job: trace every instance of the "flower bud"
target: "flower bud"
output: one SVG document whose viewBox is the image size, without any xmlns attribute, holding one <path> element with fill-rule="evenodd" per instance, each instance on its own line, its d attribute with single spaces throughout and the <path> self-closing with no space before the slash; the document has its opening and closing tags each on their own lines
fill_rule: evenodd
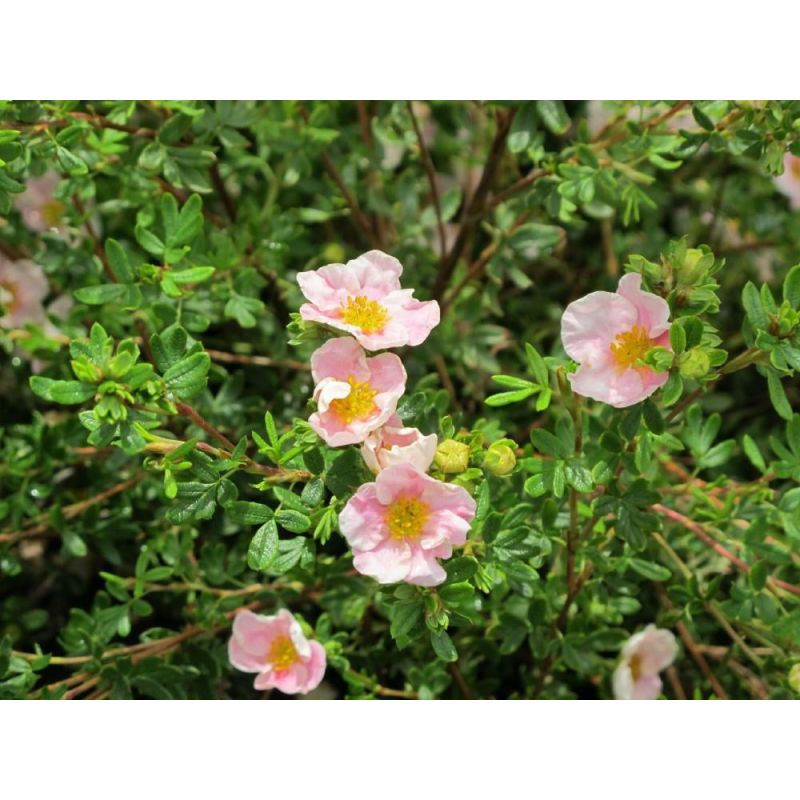
<svg viewBox="0 0 800 800">
<path fill-rule="evenodd" d="M 459 473 L 463 472 L 467 469 L 469 462 L 469 455 L 470 449 L 468 445 L 457 441 L 453 439 L 447 439 L 438 446 L 434 459 L 437 466 L 445 473 Z"/>
<path fill-rule="evenodd" d="M 680 367 L 680 373 L 682 377 L 693 379 L 700 379 L 707 375 L 710 369 L 711 365 L 710 359 L 707 353 L 703 350 L 696 348 L 688 352 Z"/>
<path fill-rule="evenodd" d="M 800 662 L 793 664 L 788 675 L 788 681 L 791 688 L 796 693 L 800 694 Z"/>
<path fill-rule="evenodd" d="M 687 250 L 685 258 L 682 264 L 676 268 L 683 285 L 689 285 L 696 284 L 702 279 L 714 262 L 713 254 L 705 252 L 703 250 L 695 248 L 691 248 Z"/>
<path fill-rule="evenodd" d="M 514 469 L 516 465 L 516 457 L 512 448 L 505 444 L 501 443 L 494 443 L 488 449 L 485 455 L 483 464 L 485 469 L 497 476 L 505 476 L 510 474 Z"/>
<path fill-rule="evenodd" d="M 345 258 L 345 252 L 342 246 L 337 243 L 333 242 L 327 244 L 324 248 L 321 255 L 325 263 L 343 263 Z"/>
</svg>

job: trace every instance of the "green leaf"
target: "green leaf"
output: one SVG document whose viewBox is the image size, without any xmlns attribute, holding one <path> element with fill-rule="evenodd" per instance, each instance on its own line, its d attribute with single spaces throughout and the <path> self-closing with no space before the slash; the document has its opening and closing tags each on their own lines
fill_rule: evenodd
<svg viewBox="0 0 800 800">
<path fill-rule="evenodd" d="M 174 324 L 159 333 L 153 334 L 150 341 L 152 351 L 157 365 L 160 371 L 164 372 L 179 362 L 186 348 L 188 337 L 187 332 L 180 325 Z"/>
<path fill-rule="evenodd" d="M 513 391 L 496 394 L 486 398 L 485 402 L 487 406 L 496 407 L 501 407 L 512 403 L 519 402 L 531 396 L 537 390 L 532 385 L 526 388 Z"/>
<path fill-rule="evenodd" d="M 648 399 L 642 404 L 642 411 L 645 422 L 649 430 L 658 435 L 662 434 L 665 429 L 665 423 L 661 412 L 652 400 Z"/>
<path fill-rule="evenodd" d="M 170 367 L 164 374 L 164 380 L 168 388 L 184 400 L 194 396 L 206 388 L 207 374 L 210 367 L 210 358 L 205 352 L 196 352 Z"/>
<path fill-rule="evenodd" d="M 395 602 L 391 609 L 390 616 L 391 622 L 390 629 L 390 633 L 393 639 L 409 636 L 415 628 L 420 627 L 423 619 L 423 607 L 421 601 L 417 596 L 410 601 Z"/>
<path fill-rule="evenodd" d="M 105 243 L 105 251 L 111 270 L 118 280 L 124 283 L 131 283 L 135 280 L 135 275 L 130 263 L 126 252 L 117 240 L 113 239 L 107 239 Z"/>
<path fill-rule="evenodd" d="M 532 374 L 539 385 L 546 388 L 549 384 L 549 371 L 543 358 L 532 344 L 526 342 L 525 347 L 527 360 Z"/>
<path fill-rule="evenodd" d="M 292 509 L 280 509 L 275 512 L 274 518 L 278 525 L 290 532 L 297 533 L 302 533 L 308 531 L 311 526 L 311 521 L 308 515 Z"/>
<path fill-rule="evenodd" d="M 60 168 L 72 176 L 80 176 L 87 175 L 89 171 L 87 164 L 80 158 L 67 149 L 56 144 L 56 159 Z"/>
<path fill-rule="evenodd" d="M 761 297 L 758 290 L 752 282 L 748 281 L 742 292 L 742 303 L 749 321 L 755 330 L 767 330 L 769 325 L 767 314 L 763 307 Z"/>
<path fill-rule="evenodd" d="M 179 523 L 185 522 L 191 519 L 208 519 L 212 517 L 216 507 L 217 483 L 209 484 L 191 481 L 178 484 L 177 496 L 172 507 L 168 510 L 167 515 L 171 521 Z"/>
<path fill-rule="evenodd" d="M 783 284 L 783 298 L 793 309 L 800 310 L 800 263 L 791 268 L 787 274 Z"/>
<path fill-rule="evenodd" d="M 755 441 L 746 433 L 743 437 L 742 444 L 744 452 L 753 465 L 762 473 L 766 472 L 766 464 L 759 448 Z"/>
<path fill-rule="evenodd" d="M 536 103 L 536 110 L 547 128 L 553 133 L 557 135 L 562 135 L 569 129 L 571 122 L 562 101 L 558 100 L 538 100 Z"/>
<path fill-rule="evenodd" d="M 128 287 L 122 284 L 111 283 L 79 288 L 73 292 L 74 297 L 80 302 L 90 305 L 102 305 L 113 302 L 119 299 L 123 296 L 127 295 Z"/>
<path fill-rule="evenodd" d="M 258 529 L 252 539 L 248 548 L 247 561 L 249 567 L 254 570 L 261 571 L 265 570 L 271 566 L 277 557 L 279 540 L 277 526 L 274 520 L 269 520 Z"/>
<path fill-rule="evenodd" d="M 430 635 L 432 647 L 438 658 L 446 662 L 454 662 L 458 660 L 458 653 L 451 639 L 446 630 L 440 629 L 441 630 L 432 631 Z"/>
<path fill-rule="evenodd" d="M 531 434 L 530 438 L 534 446 L 538 451 L 550 456 L 561 459 L 566 458 L 572 453 L 572 448 L 567 446 L 563 441 L 550 432 L 544 429 L 535 429 Z"/>
<path fill-rule="evenodd" d="M 65 381 L 51 379 L 40 376 L 32 376 L 29 381 L 32 390 L 36 394 L 46 400 L 66 405 L 83 403 L 93 397 L 97 390 L 95 385 L 73 380 Z"/>
<path fill-rule="evenodd" d="M 141 246 L 145 250 L 152 255 L 160 258 L 164 256 L 165 245 L 157 236 L 142 225 L 137 225 L 134 231 L 137 241 Z"/>
<path fill-rule="evenodd" d="M 267 506 L 259 503 L 248 501 L 235 501 L 228 504 L 225 508 L 226 513 L 231 520 L 243 524 L 264 524 L 273 518 L 273 511 Z"/>
<path fill-rule="evenodd" d="M 649 580 L 658 581 L 664 581 L 669 579 L 672 573 L 669 569 L 661 565 L 636 558 L 631 558 L 629 562 L 631 567 L 638 573 Z"/>
<path fill-rule="evenodd" d="M 205 266 L 203 267 L 194 267 L 178 271 L 171 271 L 169 275 L 172 281 L 176 284 L 180 285 L 200 283 L 209 279 L 215 273 L 215 267 L 211 266 Z"/>
<path fill-rule="evenodd" d="M 772 370 L 767 371 L 768 390 L 771 402 L 778 414 L 785 420 L 791 420 L 793 413 L 780 378 L 777 373 Z"/>
</svg>

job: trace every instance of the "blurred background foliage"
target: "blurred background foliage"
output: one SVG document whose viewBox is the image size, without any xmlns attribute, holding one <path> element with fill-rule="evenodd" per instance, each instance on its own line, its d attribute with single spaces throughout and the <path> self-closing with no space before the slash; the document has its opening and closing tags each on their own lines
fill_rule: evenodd
<svg viewBox="0 0 800 800">
<path fill-rule="evenodd" d="M 607 697 L 619 646 L 649 621 L 677 631 L 684 649 L 663 690 L 668 697 L 790 697 L 800 641 L 798 607 L 800 520 L 797 322 L 800 213 L 793 206 L 791 153 L 800 154 L 800 102 L 390 102 L 17 102 L 0 102 L 0 260 L 36 262 L 46 275 L 48 318 L 0 327 L 0 697 L 252 697 L 251 679 L 229 668 L 224 645 L 235 609 L 289 607 L 327 647 L 325 697 Z M 293 317 L 302 300 L 294 275 L 375 248 L 390 252 L 404 264 L 404 285 L 442 305 L 442 323 L 422 346 L 402 354 L 410 381 L 399 410 L 406 423 L 470 445 L 470 464 L 456 479 L 477 494 L 480 512 L 465 552 L 447 564 L 450 580 L 437 590 L 382 586 L 355 574 L 335 516 L 355 486 L 368 479 L 355 448 L 325 449 L 308 428 L 309 356 L 322 340 Z M 687 355 L 672 362 L 669 390 L 629 412 L 587 402 L 578 413 L 566 385 L 558 325 L 565 305 L 590 291 L 613 288 L 628 264 L 686 318 Z"/>
</svg>

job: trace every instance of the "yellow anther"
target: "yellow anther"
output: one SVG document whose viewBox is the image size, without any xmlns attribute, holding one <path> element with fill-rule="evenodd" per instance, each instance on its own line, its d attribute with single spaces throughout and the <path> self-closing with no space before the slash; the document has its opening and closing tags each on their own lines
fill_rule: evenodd
<svg viewBox="0 0 800 800">
<path fill-rule="evenodd" d="M 391 537 L 396 540 L 413 540 L 420 536 L 430 514 L 430 509 L 428 505 L 418 498 L 400 498 L 390 505 L 386 514 L 386 521 Z"/>
<path fill-rule="evenodd" d="M 655 344 L 643 326 L 634 325 L 632 329 L 618 335 L 610 347 L 613 356 L 618 366 L 624 369 L 633 367 L 640 358 L 641 360 Z"/>
<path fill-rule="evenodd" d="M 378 391 L 372 389 L 368 381 L 358 383 L 352 375 L 347 380 L 351 388 L 351 392 L 347 397 L 331 401 L 330 407 L 334 414 L 346 424 L 349 424 L 356 420 L 366 420 L 378 410 L 373 400 Z"/>
<path fill-rule="evenodd" d="M 346 323 L 359 328 L 363 332 L 368 334 L 381 332 L 390 318 L 385 308 L 376 301 L 369 299 L 365 296 L 350 297 L 340 306 L 341 319 Z"/>
</svg>

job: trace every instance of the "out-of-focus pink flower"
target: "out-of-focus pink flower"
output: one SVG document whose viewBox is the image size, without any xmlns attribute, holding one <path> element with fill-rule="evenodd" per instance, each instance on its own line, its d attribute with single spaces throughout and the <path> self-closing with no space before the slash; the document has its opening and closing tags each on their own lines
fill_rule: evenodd
<svg viewBox="0 0 800 800">
<path fill-rule="evenodd" d="M 299 624 L 288 610 L 283 609 L 274 616 L 258 615 L 248 610 L 241 610 L 234 619 L 232 634 L 228 645 L 229 661 L 235 668 L 245 672 L 258 673 L 253 684 L 256 690 L 264 690 L 275 688 L 286 694 L 305 694 L 316 688 L 324 676 L 326 665 L 326 653 L 321 644 L 306 638 Z"/>
<path fill-rule="evenodd" d="M 397 404 L 405 389 L 406 373 L 401 361 L 395 354 L 387 353 L 369 358 L 356 341 L 348 337 L 330 339 L 311 355 L 311 370 L 315 384 L 314 397 L 318 410 L 308 419 L 312 427 L 329 446 L 336 447 L 363 442 L 371 432 L 383 425 L 394 414 Z"/>
<path fill-rule="evenodd" d="M 331 264 L 312 271 L 298 273 L 297 279 L 303 293 L 309 301 L 300 307 L 301 317 L 305 320 L 321 323 L 351 334 L 366 349 L 371 351 L 422 343 L 440 320 L 440 311 L 437 301 L 418 301 L 413 298 L 413 290 L 401 288 L 399 279 L 403 268 L 396 258 L 374 249 L 345 264 Z"/>
<path fill-rule="evenodd" d="M 788 197 L 791 208 L 794 209 L 800 208 L 800 157 L 787 153 L 784 160 L 784 172 L 775 178 L 775 183 L 777 187 L 782 193 Z"/>
<path fill-rule="evenodd" d="M 43 302 L 49 290 L 48 281 L 41 267 L 29 260 L 10 261 L 6 259 L 0 253 L 0 327 L 9 329 L 21 328 L 30 322 L 44 327 L 48 322 Z"/>
<path fill-rule="evenodd" d="M 437 438 L 436 434 L 424 435 L 415 427 L 403 427 L 402 420 L 396 415 L 392 415 L 384 426 L 370 433 L 361 446 L 362 455 L 368 468 L 375 473 L 395 464 L 409 462 L 421 472 L 426 472 L 432 463 L 437 447 Z"/>
<path fill-rule="evenodd" d="M 669 349 L 669 306 L 663 298 L 641 289 L 641 275 L 629 272 L 621 279 L 616 293 L 597 291 L 569 304 L 562 317 L 561 338 L 567 354 L 580 364 L 578 370 L 568 376 L 575 393 L 621 408 L 635 404 L 649 396 L 667 381 L 668 375 L 636 364 L 652 347 L 659 346 Z"/>
<path fill-rule="evenodd" d="M 348 502 L 339 516 L 339 528 L 354 552 L 353 564 L 356 570 L 382 583 L 407 582 L 424 586 L 438 585 L 446 579 L 446 573 L 437 560 L 450 558 L 454 546 L 464 545 L 476 508 L 475 501 L 464 488 L 432 479 L 407 462 L 390 466 L 379 473 L 375 482 L 362 485 Z"/>
<path fill-rule="evenodd" d="M 28 228 L 35 232 L 40 233 L 47 230 L 60 229 L 65 207 L 63 203 L 55 198 L 55 190 L 60 180 L 60 176 L 55 171 L 49 171 L 39 177 L 32 178 L 27 181 L 26 189 L 16 197 L 15 204 Z"/>
<path fill-rule="evenodd" d="M 656 699 L 660 693 L 663 684 L 658 673 L 671 665 L 677 654 L 678 649 L 674 635 L 668 630 L 658 629 L 652 623 L 642 631 L 632 636 L 623 647 L 621 661 L 615 670 L 613 677 L 613 689 L 615 698 L 619 700 L 649 700 Z"/>
</svg>

